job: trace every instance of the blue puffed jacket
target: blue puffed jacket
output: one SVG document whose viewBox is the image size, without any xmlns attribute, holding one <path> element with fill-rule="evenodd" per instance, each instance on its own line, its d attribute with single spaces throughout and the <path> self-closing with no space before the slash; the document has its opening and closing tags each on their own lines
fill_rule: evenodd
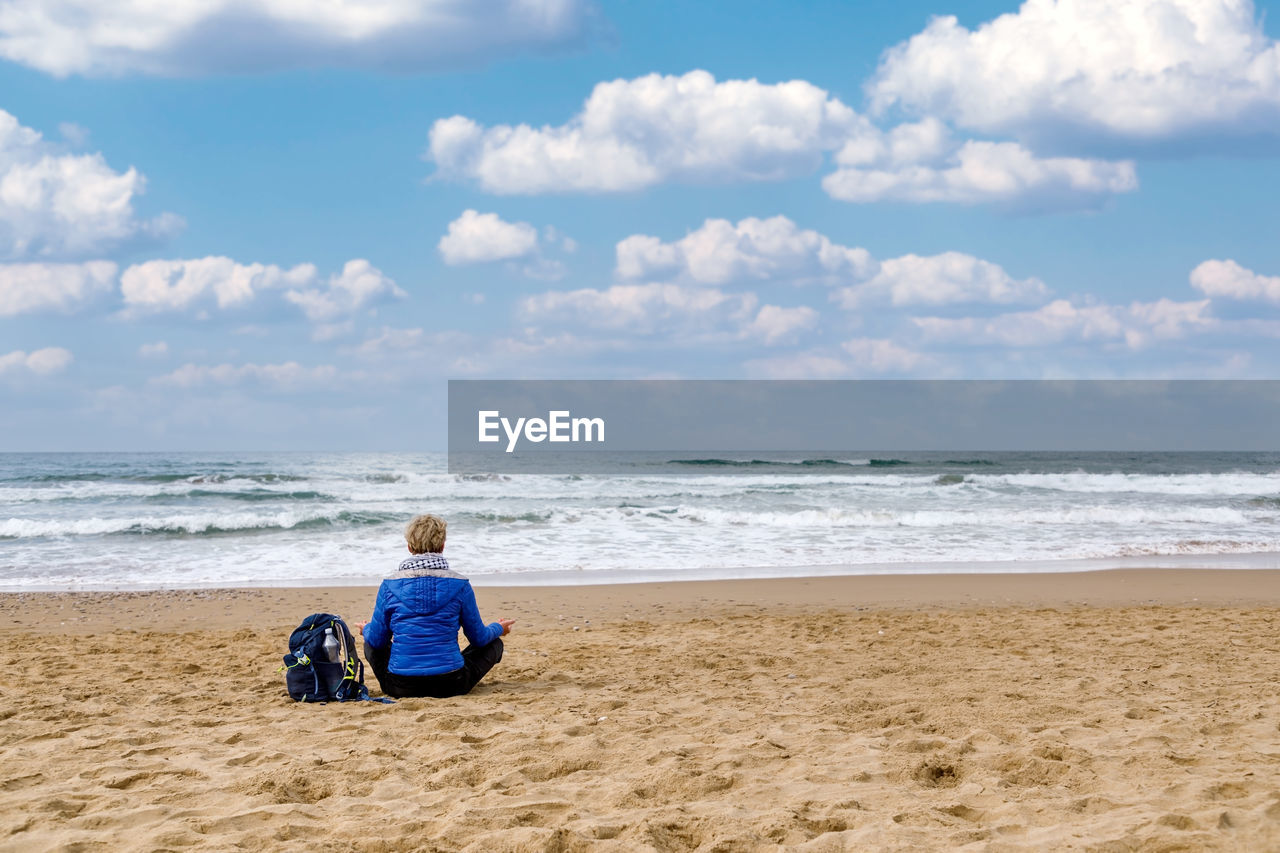
<svg viewBox="0 0 1280 853">
<path fill-rule="evenodd" d="M 393 577 L 383 580 L 379 588 L 373 615 L 363 631 L 364 640 L 377 649 L 390 645 L 388 670 L 398 675 L 413 676 L 441 674 L 462 668 L 463 662 L 457 639 L 459 625 L 470 643 L 482 647 L 503 634 L 499 623 L 485 624 L 480 616 L 474 592 L 468 579 L 450 570 L 444 557 L 437 553 L 415 554 L 403 561 Z"/>
</svg>

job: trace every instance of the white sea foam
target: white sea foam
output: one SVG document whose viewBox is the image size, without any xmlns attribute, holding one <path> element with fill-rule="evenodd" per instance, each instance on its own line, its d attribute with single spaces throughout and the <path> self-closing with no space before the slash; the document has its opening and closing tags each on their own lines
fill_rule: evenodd
<svg viewBox="0 0 1280 853">
<path fill-rule="evenodd" d="M 78 519 L 43 520 L 15 518 L 0 521 L 0 537 L 13 539 L 46 537 L 91 536 L 126 533 L 151 534 L 162 533 L 185 534 L 200 534 L 271 529 L 289 530 L 300 525 L 318 521 L 341 522 L 346 514 L 338 512 L 287 510 L 273 513 L 238 512 L 185 514 L 156 516 L 128 516 L 113 518 L 94 517 Z"/>
<path fill-rule="evenodd" d="M 475 576 L 637 577 L 654 571 L 723 576 L 749 571 L 787 574 L 797 566 L 829 566 L 856 573 L 895 566 L 1004 564 L 1010 561 L 1111 560 L 1169 556 L 1246 554 L 1280 550 L 1280 459 L 1169 457 L 969 460 L 963 455 L 872 466 L 870 456 L 838 453 L 799 461 L 766 455 L 764 465 L 640 466 L 632 476 L 462 476 L 446 472 L 443 455 L 329 454 L 262 456 L 82 456 L 0 461 L 0 586 L 299 582 L 301 564 L 327 583 L 337 578 L 374 581 L 395 564 L 402 549 L 401 524 L 415 513 L 434 510 L 450 521 L 449 554 L 459 569 Z"/>
<path fill-rule="evenodd" d="M 1062 473 L 972 474 L 966 480 L 985 486 L 1012 486 L 1087 494 L 1092 493 L 1140 493 L 1169 495 L 1208 496 L 1280 494 L 1280 472 L 1259 473 L 1238 471 L 1207 474 L 1179 474 L 1157 475 L 1118 472 L 1096 473 L 1075 471 Z"/>
</svg>

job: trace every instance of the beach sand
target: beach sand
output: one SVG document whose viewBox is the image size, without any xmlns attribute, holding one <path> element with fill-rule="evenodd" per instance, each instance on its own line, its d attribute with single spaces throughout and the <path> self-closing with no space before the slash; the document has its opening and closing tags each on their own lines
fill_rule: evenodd
<svg viewBox="0 0 1280 853">
<path fill-rule="evenodd" d="M 1 594 L 0 851 L 189 849 L 570 851 L 579 850 L 1280 850 L 1280 625 L 1280 571 L 1148 571 L 1048 575 L 912 576 L 544 588 L 478 588 L 482 614 L 519 618 L 504 660 L 471 695 L 454 699 L 320 705 L 296 705 L 285 696 L 279 667 L 289 631 L 309 612 L 328 609 L 354 622 L 371 611 L 373 588 Z"/>
</svg>

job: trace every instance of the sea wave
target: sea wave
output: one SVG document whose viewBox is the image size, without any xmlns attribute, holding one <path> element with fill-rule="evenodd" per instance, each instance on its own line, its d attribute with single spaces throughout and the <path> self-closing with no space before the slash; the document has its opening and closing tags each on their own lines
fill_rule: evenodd
<svg viewBox="0 0 1280 853">
<path fill-rule="evenodd" d="M 684 459 L 670 459 L 665 464 L 677 466 L 690 466 L 712 468 L 716 467 L 733 468 L 763 468 L 768 467 L 793 468 L 863 467 L 876 464 L 882 460 L 839 460 L 827 458 L 817 458 L 798 460 L 779 460 L 761 459 L 739 460 L 712 457 L 710 458 Z"/>
<path fill-rule="evenodd" d="M 1010 487 L 1080 493 L 1138 493 L 1193 496 L 1255 496 L 1280 492 L 1280 472 L 1261 473 L 1241 471 L 1188 474 L 1145 474 L 1118 472 L 1089 472 L 1078 470 L 1070 472 L 1050 473 L 1027 472 L 1003 474 L 971 473 L 967 480 L 977 485 L 1000 487 Z"/>
<path fill-rule="evenodd" d="M 253 502 L 272 501 L 284 502 L 331 501 L 339 499 L 338 495 L 321 490 L 292 488 L 296 483 L 282 484 L 284 488 L 274 489 L 245 480 L 227 480 L 222 484 L 225 488 L 210 488 L 208 484 L 194 484 L 186 480 L 168 483 L 97 483 L 61 484 L 55 487 L 18 487 L 0 488 L 0 504 L 89 502 L 112 501 L 135 499 L 149 503 L 183 500 L 223 500 Z"/>
<path fill-rule="evenodd" d="M 5 478 L 0 482 L 11 483 L 30 483 L 49 484 L 90 482 L 153 483 L 160 484 L 182 482 L 201 484 L 223 483 L 233 480 L 243 480 L 265 484 L 303 481 L 309 478 L 304 475 L 268 472 L 260 473 L 236 472 L 232 473 L 188 472 L 154 473 L 112 473 L 97 471 L 82 471 L 18 476 Z"/>
<path fill-rule="evenodd" d="M 807 528 L 878 528 L 909 527 L 914 528 L 987 527 L 1001 529 L 1030 526 L 1055 527 L 1078 525 L 1131 526 L 1173 524 L 1249 525 L 1258 519 L 1255 514 L 1230 507 L 1176 506 L 1154 507 L 1120 507 L 1109 505 L 1076 506 L 1057 509 L 890 509 L 800 508 L 788 511 L 738 510 L 686 505 L 651 506 L 626 504 L 610 507 L 552 508 L 516 513 L 458 512 L 457 519 L 485 524 L 590 525 L 606 531 L 648 520 L 664 523 L 684 523 L 699 526 L 728 527 L 755 527 L 762 531 Z"/>
<path fill-rule="evenodd" d="M 97 517 L 74 519 L 33 519 L 11 518 L 0 522 L 0 539 L 15 539 L 115 535 L 216 535 L 307 528 L 351 527 L 381 524 L 406 519 L 406 514 L 343 510 L 336 512 L 305 512 L 285 511 L 273 513 L 203 513 L 156 516 L 108 518 Z"/>
<path fill-rule="evenodd" d="M 314 490 L 273 490 L 269 489 L 221 490 L 211 490 L 198 488 L 180 492 L 147 495 L 145 499 L 149 501 L 168 501 L 175 497 L 187 499 L 201 499 L 206 498 L 247 502 L 265 502 L 269 501 L 284 502 L 290 501 L 313 502 L 331 502 L 339 499 L 334 495 Z"/>
<path fill-rule="evenodd" d="M 1179 523 L 1241 525 L 1251 523 L 1250 515 L 1237 509 L 1225 507 L 1122 507 L 1099 505 L 1057 509 L 1009 510 L 890 510 L 806 509 L 788 513 L 739 511 L 704 508 L 675 508 L 664 515 L 681 520 L 719 525 L 789 527 L 853 526 L 872 527 L 933 527 L 1034 525 L 1049 526 L 1076 525 L 1138 525 Z"/>
<path fill-rule="evenodd" d="M 293 577 L 298 559 L 358 578 L 399 558 L 401 522 L 420 511 L 436 512 L 450 521 L 450 551 L 462 571 L 479 574 L 541 569 L 629 573 L 649 567 L 658 552 L 665 570 L 700 570 L 726 566 L 856 566 L 873 564 L 1247 553 L 1280 549 L 1280 455 L 1067 455 L 831 450 L 808 452 L 703 453 L 705 460 L 675 460 L 676 452 L 652 455 L 624 476 L 581 474 L 468 475 L 448 472 L 444 454 L 113 455 L 78 454 L 0 458 L 0 582 L 39 576 L 54 584 L 73 575 L 101 583 L 249 578 L 265 582 Z"/>
</svg>

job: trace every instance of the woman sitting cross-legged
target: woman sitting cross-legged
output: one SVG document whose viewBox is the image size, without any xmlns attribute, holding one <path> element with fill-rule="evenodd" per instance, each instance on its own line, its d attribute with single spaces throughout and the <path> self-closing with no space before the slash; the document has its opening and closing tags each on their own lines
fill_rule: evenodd
<svg viewBox="0 0 1280 853">
<path fill-rule="evenodd" d="M 486 625 L 483 621 L 469 580 L 450 570 L 442 551 L 445 543 L 446 521 L 432 515 L 419 515 L 410 521 L 404 532 L 411 556 L 402 561 L 394 575 L 381 582 L 371 620 L 356 627 L 363 632 L 365 656 L 385 694 L 395 697 L 448 697 L 467 694 L 500 659 L 504 651 L 501 637 L 509 633 L 514 620 L 501 619 Z M 460 625 L 470 645 L 460 652 L 456 635 Z"/>
</svg>

